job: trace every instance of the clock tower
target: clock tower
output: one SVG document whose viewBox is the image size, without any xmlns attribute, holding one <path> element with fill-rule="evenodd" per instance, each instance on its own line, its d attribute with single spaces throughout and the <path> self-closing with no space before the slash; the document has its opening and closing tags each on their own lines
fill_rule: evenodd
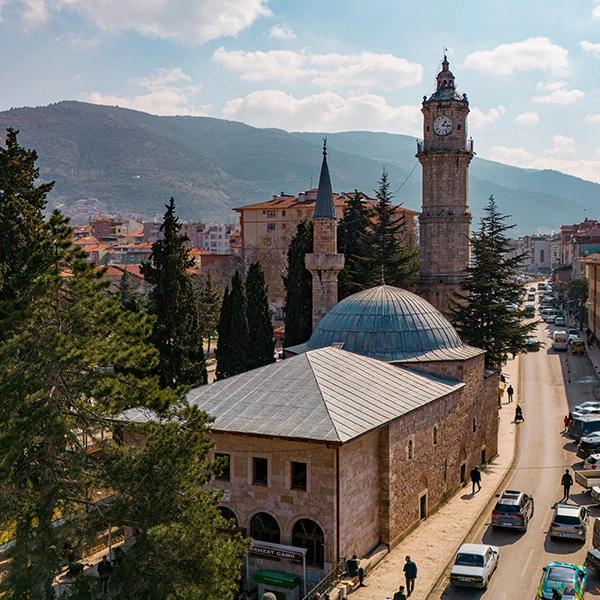
<svg viewBox="0 0 600 600">
<path fill-rule="evenodd" d="M 429 98 L 423 97 L 422 110 L 424 119 L 423 140 L 417 143 L 417 157 L 422 166 L 422 209 L 420 220 L 421 273 L 418 288 L 419 294 L 444 313 L 448 313 L 449 300 L 459 289 L 469 262 L 469 243 L 471 216 L 468 204 L 468 168 L 474 154 L 472 138 L 468 138 L 467 123 L 469 104 L 466 94 L 460 94 L 456 91 L 454 74 L 449 70 L 449 63 L 445 55 L 441 70 L 437 77 L 436 90 Z"/>
</svg>

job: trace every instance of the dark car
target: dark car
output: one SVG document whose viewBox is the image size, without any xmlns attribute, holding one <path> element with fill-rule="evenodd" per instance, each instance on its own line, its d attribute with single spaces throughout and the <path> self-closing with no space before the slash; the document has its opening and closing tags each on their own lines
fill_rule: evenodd
<svg viewBox="0 0 600 600">
<path fill-rule="evenodd" d="M 530 352 L 535 351 L 539 351 L 540 349 L 540 343 L 538 339 L 534 337 L 528 337 L 526 341 L 526 351 Z"/>
<path fill-rule="evenodd" d="M 495 527 L 515 528 L 523 531 L 527 530 L 528 524 L 534 513 L 534 502 L 533 497 L 526 493 L 514 490 L 506 490 L 499 496 L 495 507 L 492 512 L 492 525 Z"/>
<path fill-rule="evenodd" d="M 595 432 L 600 432 L 600 415 L 596 414 L 597 415 L 586 415 L 573 418 L 568 428 L 567 435 L 579 442 L 581 438 L 586 437 Z"/>
<path fill-rule="evenodd" d="M 592 454 L 600 453 L 600 436 L 592 436 L 590 437 L 582 437 L 578 445 L 577 453 L 577 457 L 585 460 Z"/>
</svg>

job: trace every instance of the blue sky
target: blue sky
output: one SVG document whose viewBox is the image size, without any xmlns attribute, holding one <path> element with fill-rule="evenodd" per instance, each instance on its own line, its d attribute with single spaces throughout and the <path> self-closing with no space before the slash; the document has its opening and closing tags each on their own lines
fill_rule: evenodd
<svg viewBox="0 0 600 600">
<path fill-rule="evenodd" d="M 159 114 L 193 114 L 240 120 L 255 126 L 314 131 L 375 130 L 418 136 L 421 128 L 420 99 L 431 90 L 446 45 L 459 90 L 468 93 L 471 103 L 470 129 L 479 155 L 520 166 L 555 169 L 600 182 L 600 0 L 469 0 L 424 2 L 391 0 L 105 0 L 0 0 L 0 54 L 9 59 L 0 61 L 0 108 L 42 105 L 68 98 L 124 106 Z"/>
</svg>

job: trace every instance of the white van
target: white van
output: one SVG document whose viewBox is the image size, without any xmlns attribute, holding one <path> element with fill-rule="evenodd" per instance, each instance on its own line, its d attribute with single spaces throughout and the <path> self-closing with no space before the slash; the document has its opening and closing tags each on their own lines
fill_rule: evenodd
<svg viewBox="0 0 600 600">
<path fill-rule="evenodd" d="M 552 338 L 553 340 L 553 347 L 555 351 L 562 351 L 562 350 L 566 351 L 568 348 L 568 335 L 566 331 L 558 330 L 553 332 Z"/>
</svg>

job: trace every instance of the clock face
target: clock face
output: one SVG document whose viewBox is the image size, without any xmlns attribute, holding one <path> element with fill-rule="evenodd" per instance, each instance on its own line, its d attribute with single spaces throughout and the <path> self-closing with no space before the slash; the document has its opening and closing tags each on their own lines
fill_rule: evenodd
<svg viewBox="0 0 600 600">
<path fill-rule="evenodd" d="M 452 130 L 452 120 L 447 116 L 443 115 L 436 118 L 434 122 L 434 129 L 435 133 L 442 136 L 450 134 Z"/>
</svg>

